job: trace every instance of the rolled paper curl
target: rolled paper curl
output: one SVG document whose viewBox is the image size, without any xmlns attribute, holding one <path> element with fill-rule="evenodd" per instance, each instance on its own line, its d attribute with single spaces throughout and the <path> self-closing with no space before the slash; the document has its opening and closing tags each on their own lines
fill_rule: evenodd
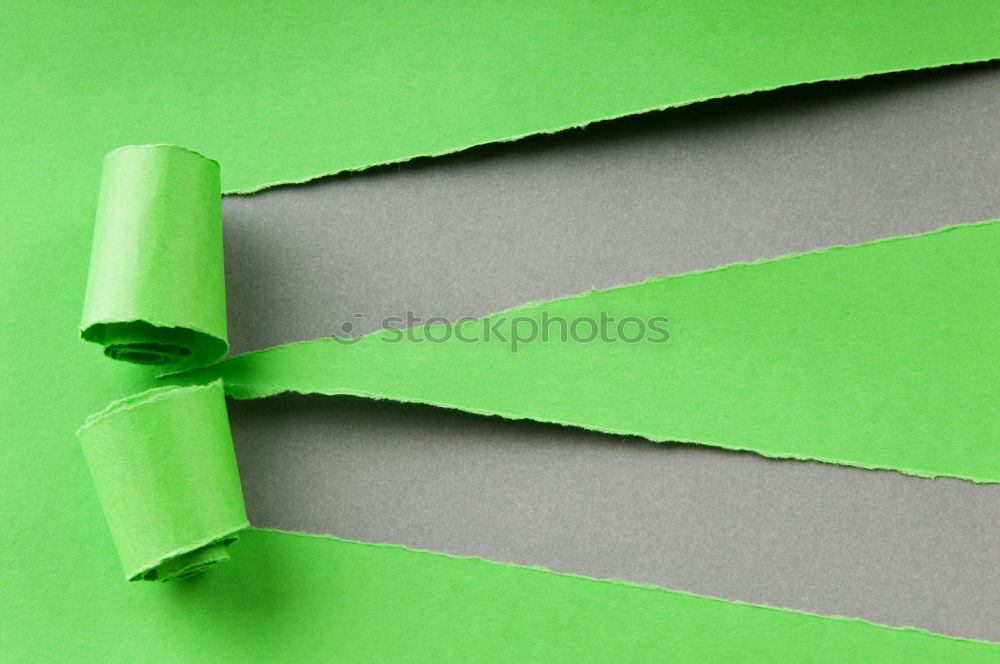
<svg viewBox="0 0 1000 664">
<path fill-rule="evenodd" d="M 81 330 L 82 339 L 102 345 L 109 358 L 141 364 L 158 365 L 178 370 L 209 363 L 227 352 L 225 291 L 222 236 L 220 171 L 217 163 L 185 148 L 165 145 L 124 146 L 109 153 L 104 160 Z"/>
<path fill-rule="evenodd" d="M 77 433 L 127 580 L 165 580 L 188 577 L 229 558 L 227 547 L 237 540 L 237 533 L 248 525 L 228 420 L 222 383 L 217 381 L 208 385 L 159 387 L 112 403 L 106 409 L 89 417 Z"/>
</svg>

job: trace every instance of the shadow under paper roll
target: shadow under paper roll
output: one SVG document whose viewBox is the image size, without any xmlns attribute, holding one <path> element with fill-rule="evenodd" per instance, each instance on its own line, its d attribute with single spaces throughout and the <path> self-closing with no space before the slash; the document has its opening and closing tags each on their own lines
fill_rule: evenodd
<svg viewBox="0 0 1000 664">
<path fill-rule="evenodd" d="M 232 442 L 222 384 L 220 380 L 206 386 L 160 387 L 116 401 L 100 412 L 90 416 L 77 433 L 126 576 L 127 580 L 167 580 L 189 576 L 230 557 L 225 548 L 237 539 L 236 533 L 249 526 Z"/>
<path fill-rule="evenodd" d="M 82 339 L 102 345 L 108 357 L 140 364 L 169 366 L 172 371 L 206 364 L 224 355 L 228 349 L 223 258 L 220 171 L 217 163 L 185 148 L 166 145 L 123 146 L 105 155 L 81 330 Z"/>
</svg>

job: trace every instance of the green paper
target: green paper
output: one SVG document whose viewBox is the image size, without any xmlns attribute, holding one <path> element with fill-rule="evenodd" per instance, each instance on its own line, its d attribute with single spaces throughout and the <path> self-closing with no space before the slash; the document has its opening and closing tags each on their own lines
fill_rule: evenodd
<svg viewBox="0 0 1000 664">
<path fill-rule="evenodd" d="M 81 330 L 82 339 L 103 345 L 106 356 L 139 364 L 168 365 L 173 368 L 202 365 L 224 355 L 227 349 L 225 291 L 223 259 L 219 164 L 184 148 L 162 145 L 120 147 L 105 156 Z"/>
<path fill-rule="evenodd" d="M 221 382 L 205 386 L 156 388 L 118 401 L 91 417 L 77 432 L 121 561 L 127 580 L 167 580 L 189 576 L 229 557 L 225 547 L 236 540 L 236 533 L 248 526 Z"/>
<path fill-rule="evenodd" d="M 7 146 L 0 210 L 0 282 L 6 287 L 0 317 L 10 350 L 0 390 L 4 431 L 0 509 L 5 526 L 0 558 L 4 602 L 0 602 L 0 637 L 5 657 L 20 662 L 300 661 L 332 658 L 395 661 L 613 661 L 699 658 L 698 640 L 678 641 L 668 608 L 655 609 L 661 593 L 615 584 L 616 593 L 587 605 L 557 581 L 540 602 L 510 569 L 406 551 L 385 558 L 326 539 L 248 531 L 231 563 L 193 579 L 167 584 L 125 584 L 93 484 L 73 432 L 90 412 L 148 387 L 154 372 L 106 360 L 76 338 L 93 234 L 101 158 L 115 146 L 156 142 L 187 145 L 224 163 L 223 191 L 242 191 L 539 132 L 701 99 L 802 82 L 989 59 L 1000 57 L 1000 13 L 994 0 L 825 2 L 667 0 L 659 3 L 371 3 L 198 3 L 52 2 L 43 0 L 0 7 L 0 144 Z M 956 662 L 997 660 L 997 646 L 926 636 L 928 659 Z M 711 641 L 723 645 L 731 632 L 771 649 L 770 661 L 804 659 L 777 635 L 724 623 Z M 872 636 L 868 660 L 919 662 L 921 656 L 895 647 L 913 633 L 864 627 Z M 819 632 L 811 659 L 845 660 L 850 647 L 849 631 Z M 529 570 L 539 584 L 553 575 Z"/>
<path fill-rule="evenodd" d="M 686 274 L 524 306 L 458 325 L 382 330 L 354 340 L 328 338 L 252 352 L 195 372 L 185 380 L 223 377 L 228 393 L 238 398 L 256 398 L 283 392 L 342 394 L 420 402 L 511 418 L 527 418 L 664 441 L 694 442 L 762 454 L 887 469 L 925 477 L 944 475 L 984 482 L 1000 482 L 1000 400 L 1000 338 L 995 331 L 1000 315 L 1000 222 L 994 221 L 911 236 Z"/>
<path fill-rule="evenodd" d="M 37 128 L 32 140 L 53 146 L 37 157 L 50 165 L 52 156 L 84 149 L 87 161 L 122 144 L 160 142 L 187 146 L 224 164 L 223 191 L 248 192 L 272 184 L 304 181 L 331 173 L 463 149 L 473 145 L 584 125 L 598 120 L 800 83 L 1000 58 L 1000 11 L 995 0 L 868 0 L 864 2 L 841 0 L 663 0 L 623 2 L 553 3 L 516 0 L 500 3 L 394 1 L 243 3 L 238 8 L 185 0 L 154 6 L 88 1 L 70 3 L 36 2 L 8 10 L 4 43 L 6 118 Z M 25 137 L 11 129 L 20 145 Z"/>
</svg>

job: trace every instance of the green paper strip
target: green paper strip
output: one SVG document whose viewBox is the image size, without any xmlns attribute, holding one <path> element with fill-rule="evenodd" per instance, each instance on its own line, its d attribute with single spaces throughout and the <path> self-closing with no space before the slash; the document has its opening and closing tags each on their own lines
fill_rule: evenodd
<svg viewBox="0 0 1000 664">
<path fill-rule="evenodd" d="M 227 393 L 238 398 L 262 397 L 282 392 L 345 394 L 425 403 L 512 418 L 527 418 L 664 441 L 692 442 L 780 457 L 811 459 L 866 468 L 885 468 L 925 477 L 944 475 L 985 482 L 1000 482 L 1000 336 L 995 331 L 1000 315 L 1000 222 L 995 221 L 898 238 L 671 277 L 524 306 L 451 327 L 425 326 L 411 331 L 382 330 L 355 340 L 325 338 L 244 354 L 185 376 L 182 382 L 224 378 Z M 641 342 L 583 341 L 604 315 L 617 322 L 632 318 L 623 331 L 612 322 L 609 337 L 635 338 L 638 322 L 647 325 Z M 560 340 L 561 330 L 579 323 L 577 339 Z"/>
<path fill-rule="evenodd" d="M 189 576 L 228 558 L 226 547 L 237 539 L 236 533 L 248 526 L 221 382 L 205 386 L 156 388 L 115 402 L 90 418 L 77 432 L 125 573 L 127 580 L 167 580 Z"/>
<path fill-rule="evenodd" d="M 107 154 L 104 163 L 81 332 L 82 339 L 103 345 L 107 357 L 141 364 L 170 365 L 175 368 L 202 365 L 224 355 L 227 349 L 219 164 L 185 148 L 164 145 L 125 146 Z"/>
</svg>

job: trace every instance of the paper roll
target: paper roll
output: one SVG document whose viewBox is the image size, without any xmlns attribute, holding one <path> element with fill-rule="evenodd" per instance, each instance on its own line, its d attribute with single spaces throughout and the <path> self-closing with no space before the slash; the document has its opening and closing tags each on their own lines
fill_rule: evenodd
<svg viewBox="0 0 1000 664">
<path fill-rule="evenodd" d="M 220 173 L 217 163 L 185 148 L 165 145 L 123 146 L 107 154 L 104 161 L 81 330 L 82 339 L 102 345 L 108 357 L 140 364 L 163 365 L 179 369 L 205 364 L 227 353 L 225 291 L 223 261 Z"/>
<path fill-rule="evenodd" d="M 112 403 L 106 409 L 89 417 L 77 433 L 127 580 L 167 580 L 189 576 L 228 558 L 226 547 L 237 539 L 236 532 L 249 527 L 231 437 L 222 384 L 218 381 L 205 386 L 159 387 Z"/>
</svg>

